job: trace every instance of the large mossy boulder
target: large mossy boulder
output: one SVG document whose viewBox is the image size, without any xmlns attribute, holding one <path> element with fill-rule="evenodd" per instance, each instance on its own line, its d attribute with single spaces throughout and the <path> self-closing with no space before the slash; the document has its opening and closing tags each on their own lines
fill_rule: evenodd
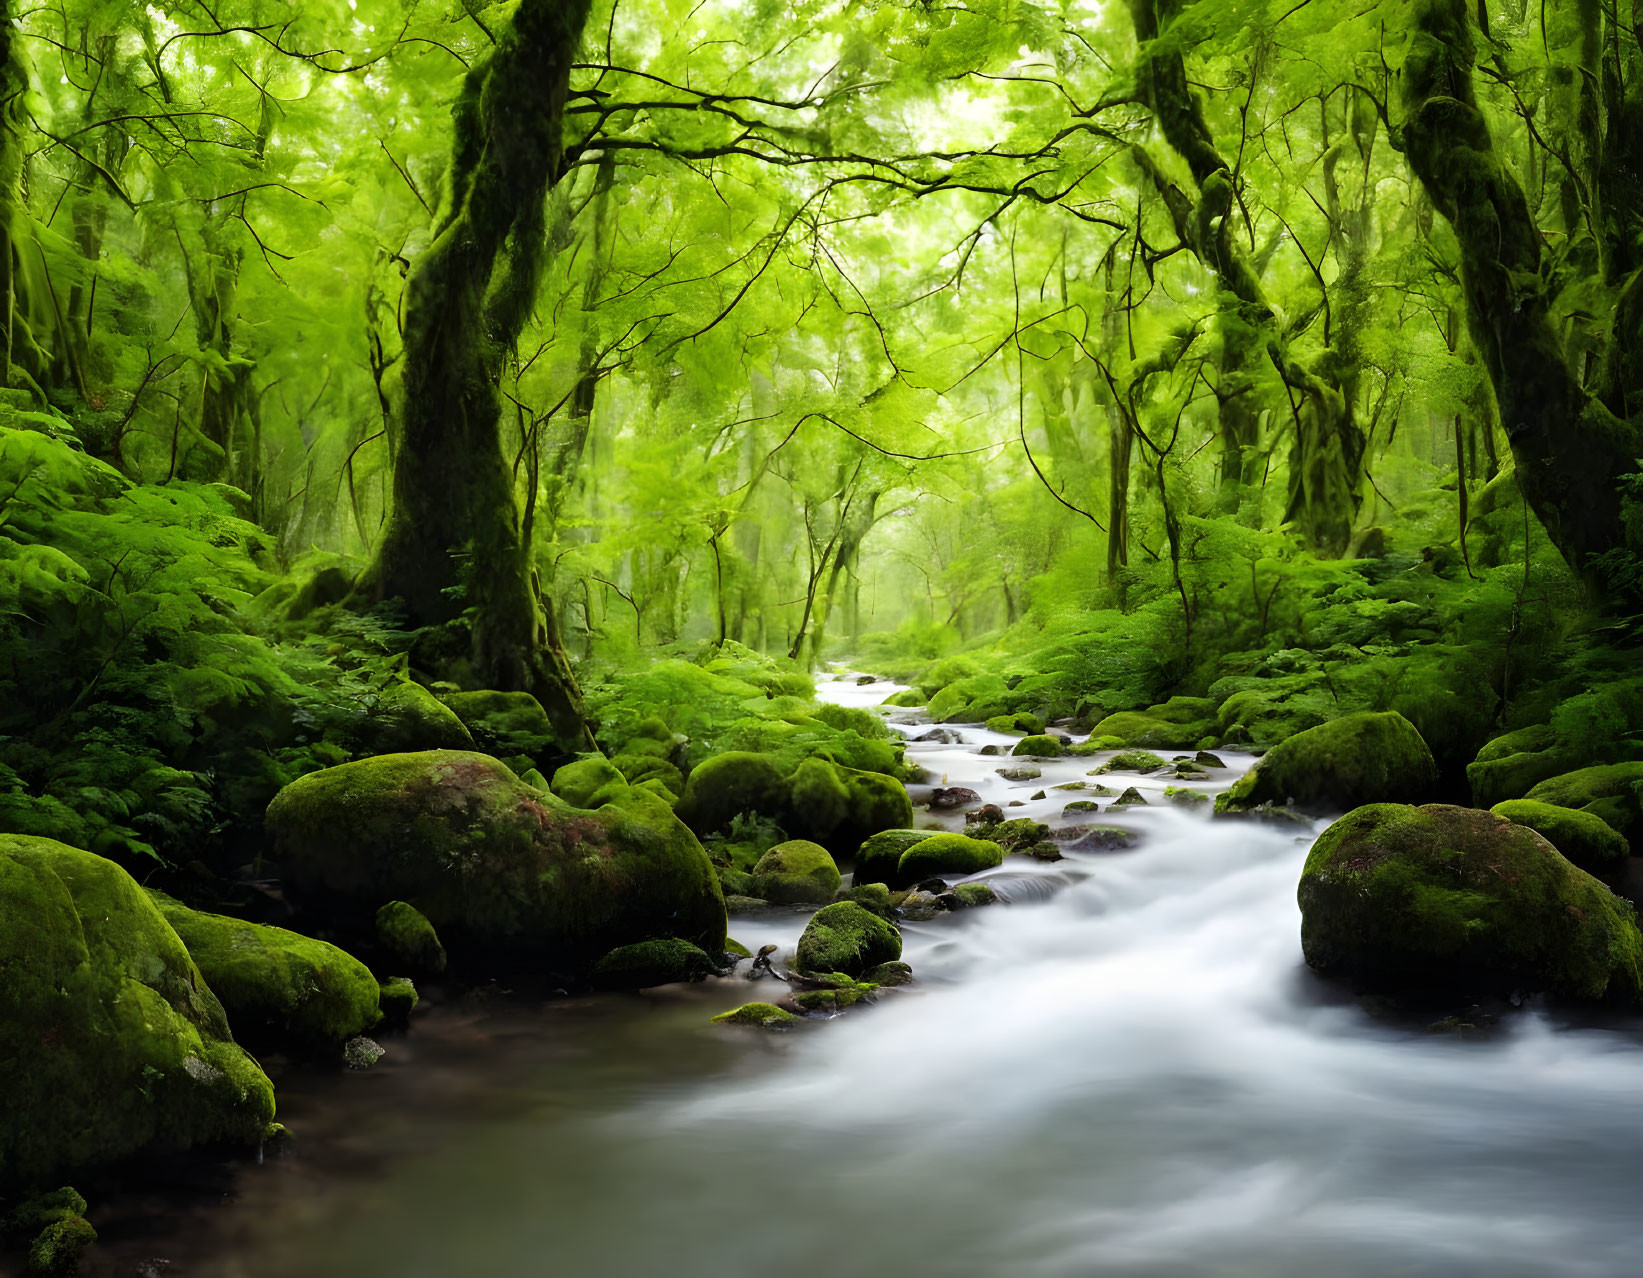
<svg viewBox="0 0 1643 1278">
<path fill-rule="evenodd" d="M 1601 873 L 1614 869 L 1629 856 L 1630 850 L 1626 839 L 1600 817 L 1591 813 L 1527 799 L 1501 801 L 1490 809 L 1492 813 L 1533 829 L 1557 848 L 1567 859 L 1588 872 Z"/>
<path fill-rule="evenodd" d="M 1534 785 L 1525 797 L 1530 800 L 1584 812 L 1599 817 L 1627 839 L 1635 851 L 1643 847 L 1643 762 L 1634 761 L 1588 767 L 1554 776 Z"/>
<path fill-rule="evenodd" d="M 908 849 L 934 836 L 936 832 L 925 830 L 889 829 L 874 834 L 861 844 L 856 855 L 853 877 L 853 885 L 886 884 L 896 879 L 901 858 Z"/>
<path fill-rule="evenodd" d="M 691 770 L 677 807 L 679 818 L 701 836 L 728 828 L 734 818 L 744 812 L 778 820 L 787 813 L 788 791 L 785 776 L 766 755 L 748 751 L 731 751 L 708 758 Z"/>
<path fill-rule="evenodd" d="M 902 945 L 899 930 L 892 924 L 852 900 L 826 906 L 811 917 L 798 943 L 795 962 L 800 972 L 815 973 L 839 972 L 858 978 L 868 969 L 900 958 Z"/>
<path fill-rule="evenodd" d="M 595 755 L 576 760 L 561 767 L 554 773 L 550 787 L 553 793 L 575 808 L 594 809 L 620 797 L 620 791 L 630 783 L 629 778 L 610 761 L 602 756 Z"/>
<path fill-rule="evenodd" d="M 1355 810 L 1323 832 L 1308 856 L 1298 889 L 1305 960 L 1319 972 L 1366 990 L 1508 995 L 1518 991 L 1545 991 L 1575 1000 L 1633 1002 L 1643 988 L 1643 941 L 1631 906 L 1570 862 L 1534 830 L 1481 810 L 1438 805 L 1375 804 Z"/>
<path fill-rule="evenodd" d="M 151 898 L 185 945 L 224 1008 L 235 1031 L 245 1042 L 303 1049 L 339 1048 L 348 1040 L 373 1028 L 381 1018 L 378 981 L 364 964 L 334 945 L 285 929 L 191 909 L 166 895 L 153 891 Z"/>
<path fill-rule="evenodd" d="M 400 680 L 393 683 L 378 697 L 373 708 L 354 733 L 354 744 L 361 753 L 378 754 L 433 749 L 474 749 L 473 738 L 459 717 L 425 688 L 413 682 Z"/>
<path fill-rule="evenodd" d="M 407 900 L 426 916 L 453 950 L 493 952 L 532 962 L 580 967 L 623 944 L 671 934 L 716 953 L 725 941 L 726 910 L 713 868 L 699 842 L 660 800 L 630 787 L 619 803 L 584 811 L 526 784 L 494 758 L 472 753 L 441 751 L 382 756 L 312 773 L 282 790 L 269 807 L 266 823 L 289 884 L 312 900 L 357 913 L 389 900 Z"/>
<path fill-rule="evenodd" d="M 1465 768 L 1474 804 L 1479 807 L 1491 808 L 1502 801 L 1520 799 L 1539 783 L 1568 770 L 1573 761 L 1558 745 L 1555 732 L 1549 725 L 1542 724 L 1506 733 L 1487 742 L 1478 752 L 1474 761 Z"/>
<path fill-rule="evenodd" d="M 909 847 L 899 859 L 894 877 L 890 881 L 892 886 L 908 886 L 933 876 L 953 877 L 970 875 L 1002 865 L 1004 850 L 999 843 L 955 833 L 937 833 Z"/>
<path fill-rule="evenodd" d="M 256 1145 L 275 1114 L 273 1087 L 258 1065 L 232 1039 L 226 1014 L 182 942 L 151 900 L 123 869 L 103 858 L 44 838 L 0 834 L 0 1186 L 39 1184 L 78 1169 L 154 1148 L 181 1149 L 217 1140 Z"/>
<path fill-rule="evenodd" d="M 1143 711 L 1127 711 L 1108 715 L 1095 724 L 1091 732 L 1092 738 L 1115 737 L 1121 739 L 1126 747 L 1151 749 L 1196 746 L 1201 739 L 1214 733 L 1216 726 L 1216 702 L 1203 698 L 1177 696 Z"/>
<path fill-rule="evenodd" d="M 1297 734 L 1272 749 L 1216 801 L 1216 813 L 1244 813 L 1268 804 L 1318 811 L 1340 811 L 1365 804 L 1400 800 L 1415 801 L 1431 798 L 1437 783 L 1437 769 L 1431 753 L 1413 724 L 1396 711 L 1350 715 Z"/>
<path fill-rule="evenodd" d="M 719 970 L 712 958 L 699 947 L 676 937 L 666 937 L 636 943 L 620 947 L 603 956 L 593 968 L 594 981 L 611 988 L 642 989 L 676 983 L 701 981 Z"/>
<path fill-rule="evenodd" d="M 777 904 L 823 904 L 831 901 L 841 885 L 842 877 L 830 853 L 820 845 L 806 840 L 792 840 L 777 845 L 765 853 L 754 866 L 752 873 L 753 895 Z"/>
<path fill-rule="evenodd" d="M 904 785 L 891 776 L 841 766 L 823 759 L 809 759 L 799 766 L 789 781 L 789 808 L 783 823 L 787 829 L 842 851 L 857 847 L 863 840 L 882 830 L 910 826 L 913 816 L 912 802 Z"/>
</svg>

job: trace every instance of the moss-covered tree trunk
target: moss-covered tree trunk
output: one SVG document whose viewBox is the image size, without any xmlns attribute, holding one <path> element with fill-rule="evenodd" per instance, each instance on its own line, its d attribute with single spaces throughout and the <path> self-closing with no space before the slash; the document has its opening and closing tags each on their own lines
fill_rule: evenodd
<svg viewBox="0 0 1643 1278">
<path fill-rule="evenodd" d="M 1499 155 L 1471 84 L 1474 44 L 1465 0 L 1425 0 L 1416 8 L 1409 52 L 1402 70 L 1402 149 L 1432 202 L 1453 227 L 1462 252 L 1461 275 L 1469 329 L 1492 383 L 1521 489 L 1555 545 L 1572 566 L 1582 569 L 1624 540 L 1617 477 L 1637 469 L 1638 432 L 1613 409 L 1625 410 L 1628 389 L 1623 374 L 1610 402 L 1586 392 L 1570 365 L 1551 312 L 1553 299 L 1542 266 L 1542 238 L 1520 186 Z M 1623 292 L 1615 331 L 1622 345 L 1636 342 L 1635 332 L 1626 331 L 1627 311 Z"/>
<path fill-rule="evenodd" d="M 531 691 L 542 701 L 565 745 L 581 749 L 591 744 L 575 681 L 536 584 L 501 437 L 500 376 L 533 304 L 546 251 L 544 199 L 564 174 L 562 122 L 572 62 L 588 16 L 591 0 L 523 0 L 488 58 L 470 70 L 455 109 L 448 206 L 406 284 L 404 371 L 396 408 L 399 439 L 393 474 L 393 510 L 361 592 L 367 597 L 404 599 L 413 624 L 432 625 L 468 618 L 472 632 L 447 672 L 466 685 Z"/>
</svg>

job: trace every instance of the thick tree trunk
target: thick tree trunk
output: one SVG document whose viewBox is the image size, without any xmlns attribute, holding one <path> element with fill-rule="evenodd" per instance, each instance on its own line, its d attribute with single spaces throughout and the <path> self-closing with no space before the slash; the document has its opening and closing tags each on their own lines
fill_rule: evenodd
<svg viewBox="0 0 1643 1278">
<path fill-rule="evenodd" d="M 523 0 L 488 59 L 471 70 L 456 106 L 449 209 L 407 281 L 404 368 L 397 408 L 399 439 L 393 477 L 394 507 L 372 568 L 361 588 L 366 597 L 403 598 L 413 624 L 424 626 L 471 619 L 468 651 L 451 672 L 467 685 L 531 691 L 543 702 L 567 748 L 591 746 L 575 681 L 536 585 L 516 503 L 512 473 L 501 448 L 501 371 L 532 307 L 545 253 L 544 198 L 563 175 L 562 116 L 573 61 L 591 0 Z"/>
<path fill-rule="evenodd" d="M 1556 546 L 1573 567 L 1587 570 L 1595 557 L 1623 543 L 1617 478 L 1636 469 L 1639 433 L 1598 399 L 1586 395 L 1570 367 L 1551 314 L 1552 300 L 1542 272 L 1541 237 L 1519 185 L 1498 154 L 1472 88 L 1473 39 L 1465 0 L 1423 0 L 1416 10 L 1414 32 L 1402 73 L 1402 149 L 1429 197 L 1454 229 L 1462 254 L 1461 275 L 1470 333 L 1491 379 L 1522 492 Z"/>
</svg>

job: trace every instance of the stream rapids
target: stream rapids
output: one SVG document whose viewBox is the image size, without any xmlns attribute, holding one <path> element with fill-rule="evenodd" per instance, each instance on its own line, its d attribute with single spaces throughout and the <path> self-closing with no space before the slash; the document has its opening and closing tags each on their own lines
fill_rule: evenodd
<svg viewBox="0 0 1643 1278">
<path fill-rule="evenodd" d="M 297 1138 L 289 1156 L 234 1172 L 223 1202 L 130 1191 L 100 1224 L 106 1272 L 126 1278 L 161 1257 L 166 1278 L 878 1278 L 1070 1278 L 1087 1275 L 1611 1275 L 1637 1272 L 1643 1037 L 1620 1022 L 1570 1022 L 1531 1005 L 1477 1039 L 1385 1022 L 1311 977 L 1300 956 L 1295 886 L 1314 829 L 1224 822 L 1162 802 L 1163 781 L 1123 774 L 1153 802 L 1100 822 L 1134 829 L 1137 847 L 1042 864 L 1017 856 L 984 876 L 1007 902 L 904 926 L 916 984 L 830 1021 L 776 1034 L 708 1026 L 710 1014 L 782 991 L 735 977 L 632 995 L 526 1003 L 497 988 L 436 1001 L 375 1071 L 338 1077 L 292 1070 L 280 1079 L 281 1115 Z M 1070 793 L 1047 788 L 1083 776 L 1105 757 L 1043 761 L 1039 779 L 1006 783 L 980 747 L 1013 739 L 960 724 L 961 744 L 911 743 L 907 754 L 940 781 L 1057 826 Z M 732 917 L 730 933 L 752 949 L 772 941 L 790 955 L 806 915 L 786 910 Z M 875 706 L 898 685 L 823 681 L 824 699 Z M 1250 760 L 1228 752 L 1204 791 L 1223 789 Z M 917 711 L 892 711 L 892 725 L 915 738 L 928 730 Z M 962 829 L 962 813 L 918 816 Z"/>
</svg>

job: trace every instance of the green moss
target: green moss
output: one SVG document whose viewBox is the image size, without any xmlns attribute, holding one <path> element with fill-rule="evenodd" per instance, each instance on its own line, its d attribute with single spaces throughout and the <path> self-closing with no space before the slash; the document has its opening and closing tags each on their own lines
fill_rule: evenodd
<svg viewBox="0 0 1643 1278">
<path fill-rule="evenodd" d="M 898 864 L 896 884 L 909 885 L 933 876 L 965 876 L 1002 865 L 1004 850 L 998 843 L 954 833 L 939 833 L 918 843 L 904 852 Z"/>
<path fill-rule="evenodd" d="M 951 891 L 963 908 L 973 908 L 996 903 L 999 899 L 993 889 L 985 883 L 966 883 L 956 885 Z"/>
<path fill-rule="evenodd" d="M 753 1002 L 710 1018 L 712 1023 L 746 1026 L 768 1029 L 784 1028 L 798 1022 L 801 1018 L 792 1013 L 768 1003 Z"/>
<path fill-rule="evenodd" d="M 1048 758 L 1060 757 L 1064 752 L 1060 741 L 1048 735 L 1030 735 L 1017 742 L 1012 751 L 1011 755 Z"/>
<path fill-rule="evenodd" d="M 777 820 L 785 816 L 788 808 L 788 789 L 784 776 L 765 755 L 739 751 L 718 755 L 699 764 L 691 771 L 677 808 L 678 816 L 693 830 L 703 835 L 727 828 L 737 815 L 751 813 Z"/>
<path fill-rule="evenodd" d="M 680 769 L 665 758 L 647 754 L 624 753 L 614 757 L 609 761 L 626 779 L 628 783 L 636 785 L 649 781 L 659 781 L 674 797 L 682 794 L 684 787 L 684 777 Z"/>
<path fill-rule="evenodd" d="M 775 846 L 764 854 L 753 870 L 753 894 L 777 904 L 825 903 L 831 901 L 841 884 L 841 875 L 832 857 L 824 847 L 806 840 L 793 840 Z"/>
<path fill-rule="evenodd" d="M 969 830 L 971 837 L 996 843 L 1007 852 L 1023 851 L 1035 844 L 1049 838 L 1050 831 L 1047 825 L 1028 818 L 1017 818 L 1001 822 L 974 823 Z"/>
<path fill-rule="evenodd" d="M 1026 712 L 1017 712 L 1010 714 L 995 716 L 988 719 L 985 725 L 989 731 L 1003 733 L 1020 732 L 1030 736 L 1043 734 L 1045 725 L 1039 716 Z"/>
<path fill-rule="evenodd" d="M 1267 803 L 1316 811 L 1342 810 L 1368 803 L 1429 798 L 1437 784 L 1437 770 L 1430 751 L 1411 722 L 1396 712 L 1353 714 L 1301 733 L 1279 744 L 1216 800 L 1216 813 L 1244 813 Z"/>
<path fill-rule="evenodd" d="M 1089 775 L 1103 775 L 1114 772 L 1129 771 L 1144 774 L 1159 770 L 1166 766 L 1166 761 L 1156 754 L 1143 750 L 1124 750 L 1113 756 L 1107 763 L 1092 771 Z"/>
<path fill-rule="evenodd" d="M 913 979 L 913 973 L 910 965 L 900 961 L 891 961 L 876 965 L 863 973 L 862 980 L 883 987 L 901 986 L 910 983 Z"/>
<path fill-rule="evenodd" d="M 875 834 L 862 843 L 856 855 L 853 883 L 857 885 L 884 884 L 896 879 L 901 857 L 908 849 L 932 836 L 932 832 L 907 829 L 888 829 Z"/>
<path fill-rule="evenodd" d="M 717 972 L 717 964 L 700 948 L 678 938 L 670 937 L 644 941 L 620 947 L 603 956 L 593 969 L 594 978 L 601 984 L 616 988 L 639 989 L 675 983 L 699 981 Z"/>
<path fill-rule="evenodd" d="M 31 1237 L 53 1223 L 86 1215 L 88 1203 L 74 1187 L 66 1186 L 29 1197 L 0 1221 L 0 1233 L 10 1236 Z"/>
<path fill-rule="evenodd" d="M 937 722 L 982 722 L 997 714 L 1009 712 L 1012 708 L 1002 704 L 1008 697 L 1009 687 L 1001 677 L 994 675 L 976 675 L 958 680 L 931 696 L 928 706 L 929 716 Z"/>
<path fill-rule="evenodd" d="M 1085 741 L 1067 747 L 1066 754 L 1077 757 L 1086 757 L 1109 750 L 1122 748 L 1125 743 L 1122 738 L 1114 736 L 1091 736 Z"/>
<path fill-rule="evenodd" d="M 927 699 L 951 685 L 980 674 L 980 667 L 974 658 L 966 656 L 956 656 L 939 659 L 917 675 L 913 681 L 915 688 Z"/>
<path fill-rule="evenodd" d="M 501 758 L 523 755 L 536 760 L 560 753 L 561 747 L 548 715 L 536 698 L 527 692 L 506 692 L 484 690 L 449 694 L 442 698 L 470 733 L 477 750 Z"/>
<path fill-rule="evenodd" d="M 355 734 L 355 746 L 362 753 L 375 754 L 427 749 L 473 749 L 474 741 L 469 731 L 454 711 L 418 683 L 396 679 L 377 699 L 374 707 Z"/>
<path fill-rule="evenodd" d="M 66 1171 L 106 1162 L 152 1146 L 176 1148 L 223 1140 L 255 1146 L 274 1113 L 273 1088 L 260 1069 L 231 1039 L 226 1015 L 181 941 L 137 883 L 111 861 L 43 838 L 0 834 L 0 1091 L 8 1118 L 0 1127 L 0 1185 L 49 1182 Z"/>
<path fill-rule="evenodd" d="M 800 764 L 788 781 L 788 806 L 785 824 L 791 829 L 822 839 L 827 838 L 849 819 L 852 799 L 841 769 L 827 760 L 812 758 Z"/>
<path fill-rule="evenodd" d="M 1574 864 L 1590 872 L 1600 872 L 1613 868 L 1631 853 L 1626 839 L 1601 818 L 1591 813 L 1532 800 L 1523 799 L 1502 801 L 1490 809 L 1492 813 L 1534 830 L 1546 839 Z"/>
<path fill-rule="evenodd" d="M 901 935 L 893 925 L 855 902 L 842 902 L 822 908 L 809 921 L 799 941 L 796 954 L 796 966 L 802 972 L 841 972 L 858 978 L 872 966 L 899 959 L 901 952 Z"/>
<path fill-rule="evenodd" d="M 1208 806 L 1212 800 L 1209 795 L 1201 791 L 1182 786 L 1168 786 L 1164 792 L 1165 799 L 1182 807 L 1195 808 Z"/>
<path fill-rule="evenodd" d="M 1310 966 L 1370 990 L 1434 989 L 1505 994 L 1521 990 L 1544 990 L 1574 999 L 1635 1001 L 1643 987 L 1643 944 L 1631 906 L 1567 860 L 1533 830 L 1486 812 L 1455 807 L 1378 804 L 1357 809 L 1324 831 L 1309 854 L 1299 886 L 1303 949 Z"/>
<path fill-rule="evenodd" d="M 868 709 L 857 707 L 848 707 L 830 703 L 821 703 L 814 709 L 814 717 L 828 726 L 840 731 L 852 731 L 866 739 L 888 739 L 890 734 L 884 719 Z"/>
<path fill-rule="evenodd" d="M 47 1227 L 35 1238 L 28 1251 L 28 1278 L 71 1278 L 78 1273 L 80 1256 L 98 1238 L 95 1229 L 84 1219 L 76 1216 L 55 1222 Z"/>
<path fill-rule="evenodd" d="M 221 1001 L 236 1032 L 249 1041 L 301 1047 L 336 1047 L 373 1027 L 380 1018 L 377 980 L 365 965 L 335 946 L 291 931 L 191 909 L 158 892 L 150 894 Z"/>
<path fill-rule="evenodd" d="M 733 938 L 728 938 L 725 943 L 724 953 L 731 956 L 742 958 L 749 958 L 753 957 L 752 951 L 743 944 Z"/>
<path fill-rule="evenodd" d="M 308 775 L 278 794 L 265 821 L 288 881 L 312 900 L 373 912 L 382 900 L 412 900 L 451 946 L 561 965 L 587 964 L 619 945 L 671 933 L 716 953 L 725 938 L 725 908 L 715 872 L 700 844 L 662 800 L 629 787 L 618 802 L 587 812 L 527 786 L 494 759 L 458 751 L 383 756 Z"/>
<path fill-rule="evenodd" d="M 829 845 L 853 849 L 876 832 L 910 826 L 913 818 L 911 799 L 906 789 L 898 780 L 882 774 L 835 766 L 848 794 L 848 810 L 844 820 L 829 834 Z"/>
<path fill-rule="evenodd" d="M 1209 699 L 1178 696 L 1144 711 L 1127 711 L 1110 715 L 1099 721 L 1092 730 L 1091 737 L 1115 739 L 1126 746 L 1153 749 L 1192 745 L 1215 729 L 1215 703 Z"/>
<path fill-rule="evenodd" d="M 1063 815 L 1073 815 L 1081 813 L 1094 813 L 1099 811 L 1099 804 L 1092 800 L 1078 800 L 1065 805 L 1063 809 Z"/>
<path fill-rule="evenodd" d="M 447 955 L 432 924 L 422 913 L 406 902 L 392 901 L 380 907 L 375 914 L 374 929 L 376 942 L 393 962 L 416 972 L 441 973 L 447 965 Z"/>
<path fill-rule="evenodd" d="M 402 1028 L 408 1025 L 409 1019 L 419 1001 L 419 996 L 414 984 L 408 977 L 393 977 L 379 984 L 379 1002 L 384 1022 L 389 1025 Z"/>
<path fill-rule="evenodd" d="M 842 974 L 831 974 L 833 978 L 827 988 L 803 990 L 792 995 L 793 1002 L 806 1012 L 838 1012 L 865 1000 L 870 1001 L 878 988 L 876 984 L 864 981 L 856 981 Z"/>
<path fill-rule="evenodd" d="M 888 696 L 881 704 L 888 707 L 914 708 L 926 705 L 926 698 L 917 688 L 910 688 Z"/>
<path fill-rule="evenodd" d="M 609 799 L 600 793 L 610 787 L 625 787 L 629 780 L 609 759 L 592 754 L 562 766 L 554 773 L 550 787 L 553 793 L 574 807 L 584 809 L 595 809 Z"/>
<path fill-rule="evenodd" d="M 1643 762 L 1629 762 L 1588 767 L 1555 776 L 1537 784 L 1527 794 L 1527 799 L 1586 812 L 1602 819 L 1627 838 L 1634 848 L 1643 845 L 1643 809 L 1640 805 L 1639 789 L 1643 786 Z"/>
<path fill-rule="evenodd" d="M 1540 782 L 1565 772 L 1577 761 L 1568 752 L 1557 748 L 1557 735 L 1550 726 L 1542 724 L 1504 734 L 1486 743 L 1466 770 L 1474 802 L 1478 807 L 1492 807 L 1502 801 L 1521 798 Z"/>
</svg>

